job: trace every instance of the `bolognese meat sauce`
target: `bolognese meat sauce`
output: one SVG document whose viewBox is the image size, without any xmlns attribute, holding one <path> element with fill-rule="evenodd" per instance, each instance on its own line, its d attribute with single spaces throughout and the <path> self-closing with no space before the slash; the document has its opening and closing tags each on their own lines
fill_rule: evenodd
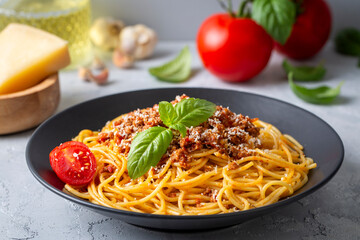
<svg viewBox="0 0 360 240">
<path fill-rule="evenodd" d="M 157 166 L 162 166 L 169 157 L 172 162 L 179 162 L 181 167 L 185 169 L 189 167 L 188 164 L 191 160 L 190 154 L 195 151 L 210 149 L 215 149 L 220 153 L 230 157 L 230 159 L 235 160 L 254 154 L 252 149 L 260 147 L 261 143 L 258 137 L 259 133 L 259 129 L 251 122 L 255 121 L 247 116 L 234 113 L 227 108 L 221 106 L 217 106 L 216 111 L 207 121 L 196 127 L 191 127 L 187 129 L 187 133 L 185 137 L 181 137 L 180 133 L 174 131 L 174 137 L 171 143 L 163 157 Z M 98 137 L 98 142 L 105 143 L 109 141 L 114 141 L 117 147 L 117 151 L 127 156 L 130 150 L 131 143 L 136 134 L 154 126 L 161 126 L 165 127 L 160 118 L 157 103 L 152 108 L 138 109 L 122 116 L 115 121 L 111 122 L 112 126 L 111 131 L 102 132 Z M 177 98 L 171 103 L 175 105 L 183 99 L 189 97 L 185 95 L 175 97 Z"/>
</svg>

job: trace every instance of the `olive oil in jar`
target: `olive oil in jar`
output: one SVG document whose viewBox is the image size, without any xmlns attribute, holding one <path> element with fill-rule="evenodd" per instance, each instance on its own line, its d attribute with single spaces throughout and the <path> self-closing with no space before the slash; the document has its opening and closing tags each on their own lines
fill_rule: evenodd
<svg viewBox="0 0 360 240">
<path fill-rule="evenodd" d="M 91 9 L 90 0 L 0 0 L 0 31 L 10 23 L 15 22 L 30 25 L 44 30 L 54 34 L 69 42 L 69 48 L 71 59 L 70 69 L 87 63 L 91 60 L 92 54 L 92 46 L 89 37 L 89 32 L 91 21 Z"/>
</svg>

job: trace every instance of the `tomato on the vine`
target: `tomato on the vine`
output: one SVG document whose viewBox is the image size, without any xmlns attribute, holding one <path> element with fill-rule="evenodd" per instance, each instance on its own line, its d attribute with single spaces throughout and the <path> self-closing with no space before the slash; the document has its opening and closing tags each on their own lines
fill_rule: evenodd
<svg viewBox="0 0 360 240">
<path fill-rule="evenodd" d="M 273 48 L 273 42 L 271 38 L 261 26 L 251 19 L 247 18 L 238 18 L 225 13 L 221 14 L 212 15 L 203 22 L 197 34 L 197 46 L 199 54 L 205 67 L 212 73 L 223 80 L 233 82 L 239 82 L 248 80 L 260 73 L 264 69 L 268 62 Z"/>
<path fill-rule="evenodd" d="M 50 164 L 52 168 L 60 179 L 64 182 L 71 185 L 78 186 L 84 185 L 89 183 L 93 178 L 95 174 L 96 170 L 96 160 L 94 155 L 86 145 L 80 142 L 74 141 L 70 141 L 64 143 L 57 147 L 52 150 L 49 156 L 50 160 Z"/>
<path fill-rule="evenodd" d="M 330 34 L 332 21 L 330 9 L 324 0 L 303 0 L 300 6 L 299 11 L 300 11 L 297 17 L 290 36 L 284 45 L 275 42 L 275 49 L 281 53 L 293 59 L 298 59 L 298 60 L 310 58 L 312 57 L 320 51 L 328 39 Z"/>
</svg>

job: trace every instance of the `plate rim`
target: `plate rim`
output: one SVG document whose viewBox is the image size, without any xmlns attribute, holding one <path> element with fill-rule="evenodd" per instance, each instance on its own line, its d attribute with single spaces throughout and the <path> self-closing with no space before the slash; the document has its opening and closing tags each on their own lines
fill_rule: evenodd
<svg viewBox="0 0 360 240">
<path fill-rule="evenodd" d="M 291 103 L 278 99 L 256 93 L 242 91 L 231 89 L 208 88 L 202 87 L 166 87 L 162 88 L 149 88 L 120 92 L 89 99 L 66 108 L 50 117 L 35 129 L 27 143 L 25 153 L 26 161 L 28 168 L 37 181 L 46 188 L 57 195 L 61 196 L 65 199 L 96 211 L 104 211 L 112 214 L 131 215 L 132 217 L 147 218 L 156 218 L 164 220 L 182 220 L 191 219 L 195 220 L 205 219 L 226 218 L 245 214 L 248 215 L 258 212 L 263 212 L 273 208 L 278 209 L 279 207 L 287 205 L 305 197 L 311 194 L 323 186 L 331 180 L 339 170 L 344 160 L 345 151 L 343 142 L 339 135 L 331 125 L 315 114 L 305 109 Z M 111 98 L 118 95 L 134 93 L 159 90 L 163 91 L 170 90 L 177 90 L 181 91 L 192 90 L 201 90 L 222 91 L 233 92 L 238 94 L 251 95 L 260 98 L 264 98 L 268 100 L 281 103 L 305 112 L 320 121 L 333 132 L 340 144 L 339 146 L 341 151 L 340 158 L 332 172 L 325 178 L 310 188 L 295 195 L 290 196 L 275 203 L 260 207 L 236 212 L 219 214 L 203 215 L 166 215 L 146 213 L 141 213 L 117 209 L 96 204 L 90 202 L 64 192 L 54 187 L 41 177 L 35 170 L 30 160 L 31 145 L 34 140 L 34 136 L 46 125 L 59 115 L 61 115 L 68 111 L 96 101 L 100 99 Z"/>
</svg>

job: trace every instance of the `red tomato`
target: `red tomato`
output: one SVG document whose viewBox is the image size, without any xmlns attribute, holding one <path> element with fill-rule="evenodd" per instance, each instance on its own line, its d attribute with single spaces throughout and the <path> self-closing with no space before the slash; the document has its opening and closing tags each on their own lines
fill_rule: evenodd
<svg viewBox="0 0 360 240">
<path fill-rule="evenodd" d="M 247 18 L 236 18 L 224 13 L 211 16 L 202 23 L 197 35 L 197 47 L 204 66 L 212 73 L 225 81 L 236 82 L 246 81 L 260 73 L 266 66 L 271 55 L 273 46 L 273 42 L 271 38 L 261 26 L 251 19 Z"/>
<path fill-rule="evenodd" d="M 298 15 L 295 23 L 293 27 L 292 32 L 285 45 L 280 45 L 279 43 L 275 43 L 275 49 L 281 53 L 291 58 L 300 60 L 305 59 L 312 57 L 319 52 L 326 42 L 329 37 L 331 29 L 331 24 L 332 20 L 330 10 L 326 2 L 322 0 L 304 0 L 300 8 L 303 12 Z"/>
<path fill-rule="evenodd" d="M 68 184 L 76 186 L 80 186 L 89 183 L 93 178 L 96 171 L 96 160 L 94 155 L 86 145 L 80 142 L 74 141 L 70 141 L 64 143 L 57 147 L 52 150 L 49 156 L 50 158 L 50 163 L 52 168 L 60 179 L 64 182 Z"/>
</svg>

